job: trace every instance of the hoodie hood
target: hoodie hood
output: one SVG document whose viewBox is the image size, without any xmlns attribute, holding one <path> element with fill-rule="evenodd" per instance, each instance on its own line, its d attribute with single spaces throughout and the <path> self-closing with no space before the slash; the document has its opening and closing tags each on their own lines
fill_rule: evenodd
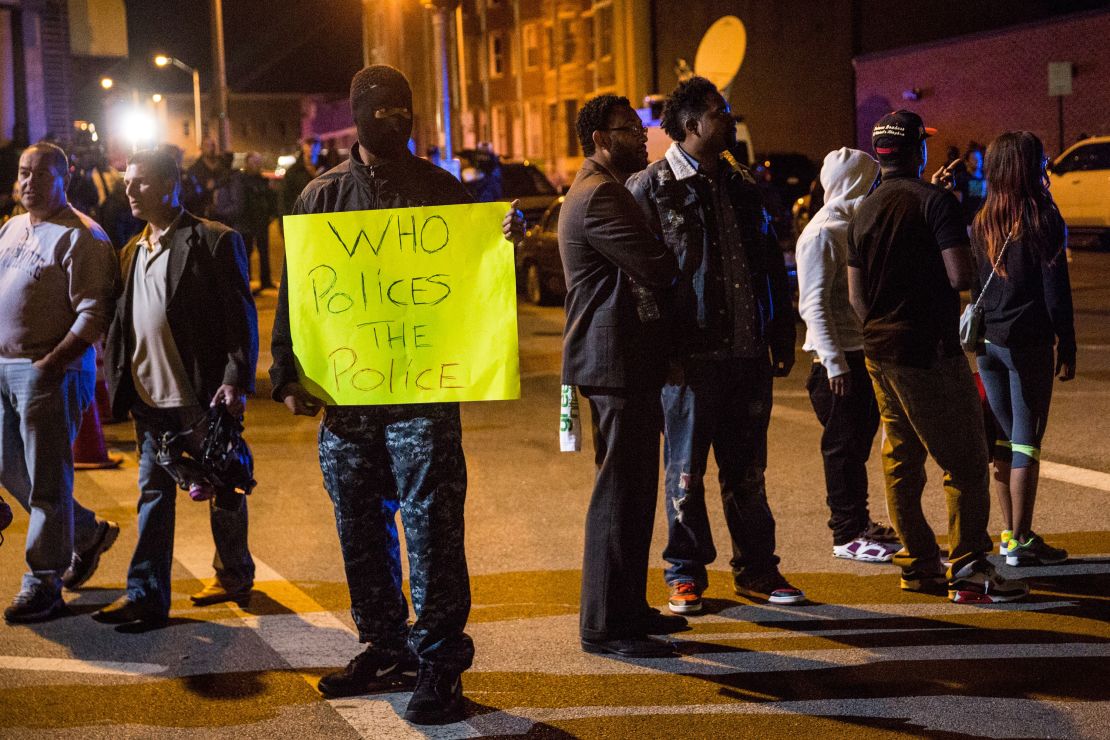
<svg viewBox="0 0 1110 740">
<path fill-rule="evenodd" d="M 819 178 L 825 193 L 825 207 L 831 210 L 839 211 L 849 218 L 858 206 L 863 197 L 867 195 L 880 171 L 879 163 L 875 159 L 865 152 L 844 147 L 830 152 L 824 159 Z"/>
</svg>

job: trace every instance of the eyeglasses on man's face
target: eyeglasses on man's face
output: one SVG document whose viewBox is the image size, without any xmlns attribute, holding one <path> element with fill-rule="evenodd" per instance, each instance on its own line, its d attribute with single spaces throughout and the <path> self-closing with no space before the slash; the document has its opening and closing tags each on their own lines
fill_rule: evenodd
<svg viewBox="0 0 1110 740">
<path fill-rule="evenodd" d="M 610 132 L 615 131 L 623 131 L 646 136 L 648 131 L 647 127 L 646 127 L 641 124 L 629 125 L 614 127 L 608 127 L 599 130 Z"/>
</svg>

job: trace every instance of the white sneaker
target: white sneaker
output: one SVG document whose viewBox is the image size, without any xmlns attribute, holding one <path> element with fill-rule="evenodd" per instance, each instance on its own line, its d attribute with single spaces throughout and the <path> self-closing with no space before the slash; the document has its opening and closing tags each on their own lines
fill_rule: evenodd
<svg viewBox="0 0 1110 740">
<path fill-rule="evenodd" d="M 892 556 L 900 549 L 900 545 L 896 543 L 879 542 L 860 536 L 845 544 L 833 547 L 833 555 L 839 558 L 876 563 L 884 563 L 891 562 Z"/>
</svg>

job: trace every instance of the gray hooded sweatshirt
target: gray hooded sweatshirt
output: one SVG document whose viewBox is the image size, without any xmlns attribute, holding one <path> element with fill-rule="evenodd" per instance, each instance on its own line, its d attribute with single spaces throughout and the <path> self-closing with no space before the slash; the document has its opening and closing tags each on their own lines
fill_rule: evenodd
<svg viewBox="0 0 1110 740">
<path fill-rule="evenodd" d="M 799 311 L 807 327 L 804 349 L 813 353 L 824 366 L 830 378 L 850 372 L 844 353 L 863 349 L 862 326 L 849 301 L 847 274 L 848 226 L 860 203 L 870 190 L 879 172 L 879 163 L 868 154 L 858 150 L 842 148 L 826 154 L 819 178 L 825 191 L 825 203 L 801 233 L 796 246 L 796 257 L 799 288 Z"/>
</svg>

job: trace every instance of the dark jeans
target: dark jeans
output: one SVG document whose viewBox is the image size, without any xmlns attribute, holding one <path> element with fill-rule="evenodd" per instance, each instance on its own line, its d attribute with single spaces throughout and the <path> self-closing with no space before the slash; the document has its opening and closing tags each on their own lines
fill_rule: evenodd
<svg viewBox="0 0 1110 740">
<path fill-rule="evenodd" d="M 828 505 L 830 510 L 828 525 L 832 531 L 834 546 L 844 545 L 854 539 L 869 526 L 867 462 L 879 423 L 879 412 L 862 350 L 845 353 L 850 372 L 850 392 L 844 396 L 837 396 L 830 390 L 826 368 L 819 362 L 814 362 L 806 386 L 817 417 L 824 429 L 821 440 Z"/>
<path fill-rule="evenodd" d="M 464 631 L 472 603 L 464 545 L 464 509 L 467 481 L 458 404 L 426 404 L 422 405 L 366 407 L 328 407 L 319 432 L 319 458 L 325 486 L 334 505 L 337 528 L 351 600 L 351 611 L 361 640 L 388 654 L 411 650 L 422 662 L 442 664 L 461 671 L 470 667 L 475 647 Z M 409 560 L 411 597 L 416 619 L 410 628 L 407 622 L 408 606 L 402 591 L 402 574 L 396 516 L 400 510 Z"/>
<path fill-rule="evenodd" d="M 686 360 L 684 384 L 666 384 L 662 390 L 665 431 L 664 465 L 669 539 L 662 556 L 669 564 L 664 576 L 668 584 L 689 580 L 703 590 L 708 584 L 706 566 L 717 557 L 706 512 L 704 479 L 710 446 L 717 462 L 724 514 L 731 538 L 733 555 L 730 562 L 735 578 L 763 575 L 776 570 L 779 560 L 775 553 L 775 522 L 767 501 L 764 476 L 767 460 L 767 433 L 772 405 L 772 377 L 769 360 L 761 359 Z"/>
<path fill-rule="evenodd" d="M 596 471 L 595 485 L 587 513 L 582 578 L 580 632 L 582 639 L 599 640 L 616 639 L 641 634 L 634 624 L 650 610 L 646 599 L 647 573 L 658 486 L 659 434 L 662 425 L 658 386 L 640 390 L 580 388 L 591 405 Z"/>
<path fill-rule="evenodd" d="M 871 377 L 884 428 L 882 455 L 889 516 L 904 546 L 893 558 L 893 563 L 905 569 L 933 571 L 939 562 L 939 547 L 920 503 L 926 480 L 925 459 L 930 455 L 942 469 L 948 516 L 949 576 L 982 557 L 993 547 L 987 529 L 989 513 L 988 468 L 982 407 L 964 354 L 939 360 L 933 368 L 923 369 L 866 359 L 866 364 Z"/>
<path fill-rule="evenodd" d="M 132 409 L 140 451 L 138 480 L 140 492 L 138 507 L 138 539 L 127 577 L 127 594 L 129 599 L 163 615 L 169 613 L 176 509 L 177 485 L 171 475 L 156 462 L 156 442 L 165 431 L 179 433 L 207 417 L 202 407 L 155 409 L 140 403 Z M 214 499 L 209 501 L 210 523 L 216 550 L 213 561 L 217 579 L 229 591 L 248 589 L 253 585 L 255 566 L 248 548 L 248 518 L 246 500 L 244 495 L 239 511 L 229 511 L 215 507 Z M 202 422 L 193 444 L 198 447 L 207 429 Z"/>
<path fill-rule="evenodd" d="M 1011 349 L 988 343 L 983 354 L 977 358 L 979 372 L 992 410 L 1000 428 L 1000 439 L 992 440 L 995 459 L 1010 462 L 1012 468 L 1026 467 L 1040 459 L 1040 445 L 1047 423 L 1055 375 L 1053 347 L 1049 346 Z"/>
<path fill-rule="evenodd" d="M 261 287 L 272 286 L 271 270 L 269 256 L 269 231 L 267 227 L 248 232 L 242 234 L 247 251 L 248 267 L 252 251 L 257 248 L 259 255 L 259 276 Z"/>
</svg>

